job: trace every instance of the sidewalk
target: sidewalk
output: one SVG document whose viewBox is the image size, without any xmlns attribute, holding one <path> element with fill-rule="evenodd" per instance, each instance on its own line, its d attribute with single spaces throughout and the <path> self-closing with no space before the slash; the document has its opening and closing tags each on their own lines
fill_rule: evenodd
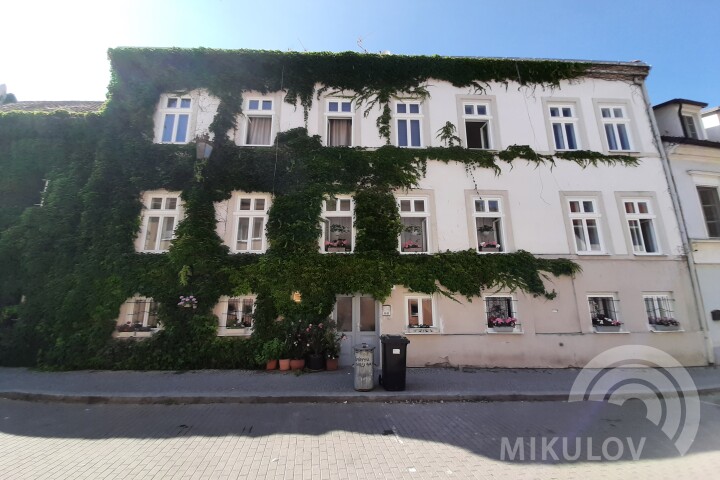
<svg viewBox="0 0 720 480">
<path fill-rule="evenodd" d="M 367 392 L 354 391 L 354 371 L 346 367 L 334 372 L 303 373 L 232 370 L 211 370 L 180 372 L 96 371 L 42 372 L 21 368 L 0 368 L 0 398 L 23 400 L 73 402 L 78 403 L 159 404 L 342 402 L 503 401 L 549 401 L 566 400 L 580 369 L 477 369 L 411 368 L 407 370 L 406 390 L 397 392 L 385 391 L 376 381 L 374 390 Z M 692 367 L 687 369 L 700 393 L 720 393 L 720 367 Z M 649 376 L 653 369 L 626 369 L 607 371 L 618 379 L 629 378 L 654 384 Z M 636 392 L 645 391 L 641 385 Z M 674 390 L 662 393 L 676 394 Z"/>
</svg>

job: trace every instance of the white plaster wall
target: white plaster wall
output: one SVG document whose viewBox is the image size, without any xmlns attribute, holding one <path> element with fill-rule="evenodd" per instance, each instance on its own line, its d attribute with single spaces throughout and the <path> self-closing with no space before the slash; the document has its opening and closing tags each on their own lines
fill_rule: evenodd
<svg viewBox="0 0 720 480">
<path fill-rule="evenodd" d="M 706 135 L 708 140 L 716 141 L 720 141 L 720 111 L 716 110 L 711 113 L 706 114 L 702 116 L 702 120 Z"/>
<path fill-rule="evenodd" d="M 684 135 L 680 121 L 678 111 L 681 105 L 671 104 L 654 110 L 657 124 L 661 135 L 664 136 L 683 137 Z"/>
</svg>

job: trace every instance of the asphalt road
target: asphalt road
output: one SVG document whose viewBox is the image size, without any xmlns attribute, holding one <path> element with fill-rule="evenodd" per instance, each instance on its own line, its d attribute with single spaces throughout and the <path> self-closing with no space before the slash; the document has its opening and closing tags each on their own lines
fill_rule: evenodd
<svg viewBox="0 0 720 480">
<path fill-rule="evenodd" d="M 0 478 L 4 480 L 27 479 L 197 479 L 276 478 L 280 479 L 517 478 L 694 478 L 717 478 L 720 465 L 720 395 L 701 397 L 700 427 L 687 455 L 681 456 L 672 440 L 646 417 L 646 405 L 634 399 L 621 406 L 600 402 L 520 402 L 474 403 L 270 404 L 248 405 L 226 404 L 174 406 L 152 405 L 90 405 L 42 403 L 0 400 Z"/>
</svg>

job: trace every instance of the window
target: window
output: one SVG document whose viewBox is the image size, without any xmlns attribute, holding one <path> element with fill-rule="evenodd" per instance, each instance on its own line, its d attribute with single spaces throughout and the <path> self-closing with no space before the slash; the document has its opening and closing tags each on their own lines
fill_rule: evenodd
<svg viewBox="0 0 720 480">
<path fill-rule="evenodd" d="M 569 214 L 572 225 L 576 249 L 577 254 L 600 253 L 604 252 L 601 236 L 599 223 L 600 219 L 595 200 L 586 198 L 568 199 Z"/>
<path fill-rule="evenodd" d="M 188 143 L 188 132 L 190 117 L 192 109 L 192 100 L 188 97 L 163 97 L 163 106 L 161 109 L 163 121 L 163 127 L 161 135 L 161 143 Z"/>
<path fill-rule="evenodd" d="M 654 226 L 654 216 L 651 211 L 648 200 L 624 200 L 624 207 L 630 233 L 634 254 L 654 254 L 659 253 L 659 249 Z"/>
<path fill-rule="evenodd" d="M 323 233 L 323 250 L 326 252 L 352 252 L 354 235 L 353 228 L 353 202 L 351 198 L 347 197 L 331 197 L 323 201 L 322 223 Z"/>
<path fill-rule="evenodd" d="M 708 234 L 709 237 L 720 237 L 720 200 L 717 187 L 711 186 L 697 186 L 697 188 Z"/>
<path fill-rule="evenodd" d="M 273 102 L 273 100 L 265 99 L 249 99 L 247 103 L 246 109 L 247 127 L 245 144 L 252 146 L 270 146 L 272 143 Z"/>
<path fill-rule="evenodd" d="M 696 125 L 694 118 L 690 115 L 682 115 L 682 121 L 685 133 L 688 138 L 699 139 L 698 131 Z"/>
<path fill-rule="evenodd" d="M 353 114 L 352 101 L 348 100 L 328 100 L 327 105 L 327 146 L 352 146 L 353 132 Z"/>
<path fill-rule="evenodd" d="M 397 102 L 395 108 L 397 131 L 397 145 L 400 147 L 422 147 L 421 134 L 421 122 L 422 116 L 420 103 Z"/>
<path fill-rule="evenodd" d="M 429 252 L 428 218 L 429 214 L 427 206 L 427 199 L 415 197 L 400 197 L 398 201 L 402 226 L 400 238 L 401 252 L 408 253 Z"/>
<path fill-rule="evenodd" d="M 502 252 L 504 243 L 503 239 L 501 199 L 490 197 L 479 197 L 473 199 L 474 209 L 473 215 L 475 222 L 477 245 L 476 245 L 478 252 Z"/>
<path fill-rule="evenodd" d="M 490 125 L 491 117 L 489 113 L 490 107 L 488 103 L 463 103 L 463 117 L 465 125 L 465 129 L 467 148 L 478 149 L 488 149 L 492 148 L 491 144 Z"/>
<path fill-rule="evenodd" d="M 433 301 L 431 297 L 406 297 L 406 301 L 407 315 L 406 314 L 407 324 L 409 329 L 422 329 L 435 328 L 438 326 L 435 323 L 433 309 Z"/>
<path fill-rule="evenodd" d="M 672 301 L 669 295 L 644 295 L 643 298 L 649 325 L 656 329 L 670 329 L 679 327 L 679 322 L 675 319 Z"/>
<path fill-rule="evenodd" d="M 144 197 L 144 205 L 141 236 L 142 240 L 141 251 L 150 252 L 163 252 L 168 250 L 174 237 L 174 232 L 180 217 L 180 203 L 179 194 L 173 193 L 158 194 L 157 192 L 147 192 Z"/>
<path fill-rule="evenodd" d="M 263 252 L 266 250 L 265 227 L 270 200 L 268 195 L 260 195 L 238 194 L 236 197 L 236 207 L 234 212 L 235 222 L 235 241 L 233 247 L 234 252 Z"/>
<path fill-rule="evenodd" d="M 607 142 L 608 150 L 613 151 L 631 151 L 631 142 L 629 130 L 629 119 L 625 107 L 614 105 L 612 106 L 604 106 L 600 108 L 601 118 L 602 123 L 605 133 L 605 137 Z"/>
<path fill-rule="evenodd" d="M 595 327 L 616 327 L 618 331 L 622 323 L 619 321 L 618 314 L 618 310 L 616 307 L 616 299 L 611 295 L 598 295 L 594 296 L 589 296 L 588 301 L 592 324 Z"/>
<path fill-rule="evenodd" d="M 133 297 L 126 302 L 125 306 L 121 310 L 126 312 L 125 318 L 121 318 L 118 323 L 117 332 L 150 332 L 154 329 L 158 328 L 158 303 L 151 298 L 139 297 Z"/>
<path fill-rule="evenodd" d="M 487 324 L 488 328 L 496 329 L 498 331 L 506 329 L 514 329 L 518 324 L 516 310 L 514 307 L 514 299 L 510 296 L 493 296 L 485 298 L 485 307 Z"/>
<path fill-rule="evenodd" d="M 576 130 L 578 119 L 576 115 L 574 106 L 570 105 L 549 105 L 550 121 L 556 150 L 576 150 L 579 148 Z"/>
<path fill-rule="evenodd" d="M 228 298 L 227 307 L 225 314 L 225 324 L 220 326 L 229 329 L 249 329 L 253 327 L 253 316 L 255 305 L 255 299 L 251 297 Z"/>
</svg>

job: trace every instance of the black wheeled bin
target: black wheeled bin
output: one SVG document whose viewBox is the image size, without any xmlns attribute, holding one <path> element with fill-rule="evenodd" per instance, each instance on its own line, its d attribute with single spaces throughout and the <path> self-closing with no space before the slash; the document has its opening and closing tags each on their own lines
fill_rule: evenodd
<svg viewBox="0 0 720 480">
<path fill-rule="evenodd" d="M 406 354 L 407 346 L 410 342 L 406 337 L 399 335 L 381 335 L 382 353 L 382 373 L 379 379 L 379 383 L 388 391 L 400 391 L 405 390 L 406 382 Z"/>
</svg>

